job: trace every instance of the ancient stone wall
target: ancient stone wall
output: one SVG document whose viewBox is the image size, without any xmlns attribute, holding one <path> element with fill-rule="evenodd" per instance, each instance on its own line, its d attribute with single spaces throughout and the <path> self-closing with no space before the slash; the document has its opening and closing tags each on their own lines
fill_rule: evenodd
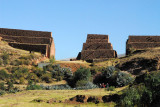
<svg viewBox="0 0 160 107">
<path fill-rule="evenodd" d="M 110 58 L 114 58 L 117 57 L 116 52 L 117 51 L 114 51 L 111 43 L 109 43 L 109 39 L 108 35 L 104 35 L 92 34 L 88 34 L 87 37 L 86 43 L 83 44 L 83 48 L 81 52 L 77 57 L 77 60 L 82 59 L 80 60 L 85 60 L 90 62 L 95 61 L 98 59 L 98 60 L 102 60 Z"/>
<path fill-rule="evenodd" d="M 132 51 L 138 50 L 142 50 L 150 48 L 160 47 L 160 36 L 129 36 L 129 38 L 126 43 L 126 55 L 128 55 L 132 53 Z"/>
<path fill-rule="evenodd" d="M 34 37 L 52 37 L 51 32 L 47 32 L 37 31 L 26 30 L 14 29 L 0 28 L 0 34 L 8 35 L 13 36 L 21 36 Z"/>
<path fill-rule="evenodd" d="M 52 36 L 52 32 L 33 31 L 29 30 L 24 30 L 12 29 L 0 28 L 0 37 L 2 37 L 2 40 L 7 41 L 11 47 L 22 49 L 30 51 L 40 52 L 48 57 L 54 56 L 55 58 L 55 47 L 54 42 Z"/>
</svg>

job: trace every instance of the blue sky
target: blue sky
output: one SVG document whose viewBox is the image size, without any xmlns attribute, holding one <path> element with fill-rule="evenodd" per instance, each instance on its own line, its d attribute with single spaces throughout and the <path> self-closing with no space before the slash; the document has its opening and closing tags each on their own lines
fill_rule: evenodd
<svg viewBox="0 0 160 107">
<path fill-rule="evenodd" d="M 82 50 L 82 46 L 86 39 L 88 34 L 108 34 L 111 44 L 112 42 L 113 47 L 119 55 L 125 53 L 125 49 L 126 41 L 129 35 L 160 35 L 160 0 L 0 0 L 0 28 L 9 28 L 29 30 L 48 31 L 52 32 L 55 43 L 56 51 L 56 59 L 63 59 L 72 57 L 76 57 L 78 53 Z"/>
</svg>

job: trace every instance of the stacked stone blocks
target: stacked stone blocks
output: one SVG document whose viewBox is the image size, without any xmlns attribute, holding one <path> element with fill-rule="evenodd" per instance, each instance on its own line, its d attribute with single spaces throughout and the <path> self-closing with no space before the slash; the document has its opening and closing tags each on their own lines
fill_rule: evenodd
<svg viewBox="0 0 160 107">
<path fill-rule="evenodd" d="M 12 29 L 0 28 L 0 37 L 2 37 L 2 40 L 7 41 L 11 47 L 22 49 L 30 51 L 40 52 L 46 56 L 48 57 L 55 56 L 55 49 L 54 42 L 52 36 L 52 32 L 48 32 L 36 31 L 26 30 Z"/>
<path fill-rule="evenodd" d="M 127 55 L 131 54 L 131 50 L 142 50 L 151 48 L 160 47 L 160 37 L 158 36 L 129 36 L 129 38 L 126 43 L 126 55 Z"/>
<path fill-rule="evenodd" d="M 115 58 L 117 56 L 116 51 L 114 51 L 111 43 L 109 43 L 109 40 L 108 35 L 104 35 L 92 34 L 88 34 L 87 37 L 86 43 L 83 44 L 83 48 L 81 52 L 81 55 L 79 55 L 81 60 L 91 61 L 91 60 L 93 61 L 95 59 L 102 59 Z"/>
</svg>

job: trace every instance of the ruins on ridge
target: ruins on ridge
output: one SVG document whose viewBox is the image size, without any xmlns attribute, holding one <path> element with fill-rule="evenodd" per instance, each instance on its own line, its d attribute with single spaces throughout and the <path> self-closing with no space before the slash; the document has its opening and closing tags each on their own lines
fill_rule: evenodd
<svg viewBox="0 0 160 107">
<path fill-rule="evenodd" d="M 34 51 L 32 52 L 40 52 L 44 55 L 49 58 L 53 56 L 55 57 L 55 47 L 54 42 L 52 36 L 52 32 L 35 31 L 27 30 L 11 29 L 4 28 L 0 28 L 0 38 L 1 36 L 3 41 L 7 41 L 9 45 L 15 48 L 17 48 L 30 51 L 30 52 Z"/>
<path fill-rule="evenodd" d="M 126 43 L 126 55 L 128 55 L 132 53 L 132 51 L 137 50 L 142 50 L 150 48 L 160 47 L 160 36 L 129 36 L 129 37 Z"/>
<path fill-rule="evenodd" d="M 86 43 L 83 43 L 83 47 L 82 51 L 78 54 L 77 59 L 78 60 L 84 60 L 89 62 L 93 62 L 104 61 L 108 59 L 109 58 L 116 58 L 117 56 L 117 54 L 115 50 L 114 51 L 112 45 L 109 41 L 109 36 L 107 35 L 92 34 L 88 34 L 87 37 Z"/>
</svg>

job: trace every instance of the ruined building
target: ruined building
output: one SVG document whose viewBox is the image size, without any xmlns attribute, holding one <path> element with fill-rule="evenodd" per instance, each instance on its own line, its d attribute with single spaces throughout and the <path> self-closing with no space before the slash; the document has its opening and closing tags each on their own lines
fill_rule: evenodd
<svg viewBox="0 0 160 107">
<path fill-rule="evenodd" d="M 133 51 L 138 50 L 142 50 L 150 48 L 160 47 L 160 36 L 129 36 L 129 38 L 126 43 L 126 55 L 128 55 L 132 53 Z"/>
<path fill-rule="evenodd" d="M 117 57 L 117 54 L 115 50 L 114 51 L 112 45 L 109 41 L 109 36 L 107 35 L 92 34 L 88 34 L 87 37 L 86 43 L 83 43 L 83 47 L 82 51 L 78 54 L 77 59 L 78 60 L 85 60 L 89 62 L 95 62 L 107 60 L 109 58 L 113 58 Z"/>
<path fill-rule="evenodd" d="M 47 57 L 49 57 L 54 56 L 55 58 L 55 47 L 54 42 L 52 36 L 52 32 L 48 32 L 36 31 L 26 30 L 12 29 L 0 28 L 0 38 L 1 36 L 3 41 L 7 41 L 9 45 L 15 48 L 17 48 L 30 51 L 30 52 L 34 51 L 36 52 L 40 52 Z"/>
</svg>

